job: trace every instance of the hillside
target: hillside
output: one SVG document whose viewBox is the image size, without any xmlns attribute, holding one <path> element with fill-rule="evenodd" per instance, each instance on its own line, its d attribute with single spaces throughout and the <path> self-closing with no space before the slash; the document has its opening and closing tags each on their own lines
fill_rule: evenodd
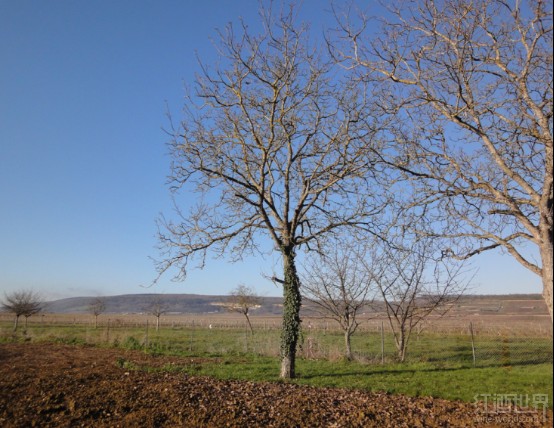
<svg viewBox="0 0 554 428">
<path fill-rule="evenodd" d="M 106 305 L 106 313 L 139 313 L 148 312 L 154 304 L 158 304 L 169 313 L 186 313 L 193 314 L 225 312 L 223 305 L 227 300 L 229 296 L 219 296 L 188 294 L 127 294 L 114 296 L 101 296 Z M 90 313 L 89 306 L 98 297 L 88 296 L 68 298 L 48 302 L 45 312 L 53 313 Z M 256 314 L 265 315 L 280 314 L 282 298 L 268 297 L 262 299 L 262 306 L 256 309 Z"/>
<path fill-rule="evenodd" d="M 106 313 L 147 313 L 154 303 L 158 303 L 166 309 L 168 313 L 181 314 L 194 314 L 223 313 L 227 311 L 223 306 L 229 296 L 221 296 L 186 294 L 126 294 L 128 295 L 102 296 L 106 304 Z M 452 308 L 449 316 L 464 315 L 511 315 L 515 314 L 538 315 L 549 315 L 541 294 L 519 294 L 517 295 L 470 295 L 462 297 Z M 90 304 L 97 297 L 91 296 L 77 297 L 56 300 L 48 303 L 45 312 L 56 313 L 88 313 Z M 261 306 L 255 310 L 257 315 L 280 315 L 282 310 L 282 298 L 276 297 L 264 297 Z M 374 303 L 372 312 L 383 312 L 382 304 Z M 303 311 L 308 310 L 310 304 L 305 301 Z"/>
</svg>

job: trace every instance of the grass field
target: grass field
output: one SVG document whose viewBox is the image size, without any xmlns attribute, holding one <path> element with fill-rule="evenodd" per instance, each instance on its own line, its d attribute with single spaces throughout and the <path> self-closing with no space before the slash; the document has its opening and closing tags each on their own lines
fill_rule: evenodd
<svg viewBox="0 0 554 428">
<path fill-rule="evenodd" d="M 423 332 L 413 338 L 406 362 L 401 364 L 396 361 L 393 338 L 390 334 L 384 336 L 384 354 L 382 347 L 382 335 L 377 331 L 362 331 L 353 337 L 352 347 L 356 357 L 355 361 L 342 360 L 343 335 L 326 326 L 303 331 L 297 366 L 298 378 L 293 382 L 320 387 L 339 387 L 459 400 L 470 402 L 487 394 L 525 396 L 548 393 L 548 403 L 552 408 L 553 396 L 552 338 L 545 335 L 521 338 L 504 335 L 478 334 L 474 343 L 476 352 L 475 365 L 469 336 L 454 329 L 450 332 Z M 239 320 L 234 324 L 210 324 L 202 322 L 170 326 L 166 325 L 157 332 L 152 323 L 104 322 L 98 329 L 89 323 L 56 323 L 38 322 L 38 318 L 25 329 L 21 328 L 16 334 L 11 332 L 12 324 L 6 320 L 0 321 L 0 342 L 27 341 L 36 343 L 47 342 L 141 350 L 148 353 L 186 357 L 186 363 L 163 366 L 161 370 L 176 371 L 197 375 L 205 375 L 223 379 L 239 379 L 255 381 L 279 381 L 279 330 L 273 320 L 257 324 L 254 336 L 242 328 Z M 114 361 L 114 364 L 127 365 L 127 361 Z M 140 370 L 160 370 L 142 366 Z M 140 369 L 129 365 L 129 369 Z"/>
</svg>

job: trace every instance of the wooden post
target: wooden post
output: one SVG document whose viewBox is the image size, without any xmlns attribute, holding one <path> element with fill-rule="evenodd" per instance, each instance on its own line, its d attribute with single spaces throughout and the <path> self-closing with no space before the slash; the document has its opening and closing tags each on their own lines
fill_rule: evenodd
<svg viewBox="0 0 554 428">
<path fill-rule="evenodd" d="M 472 353 L 473 361 L 473 367 L 476 367 L 476 356 L 475 349 L 474 336 L 474 332 L 472 322 L 470 322 L 469 328 L 471 336 Z"/>
<path fill-rule="evenodd" d="M 189 351 L 190 352 L 192 352 L 193 348 L 193 337 L 195 324 L 194 323 L 194 319 L 192 322 L 192 326 L 190 334 Z"/>
<path fill-rule="evenodd" d="M 146 327 L 145 344 L 145 348 L 148 348 L 149 340 L 148 333 L 149 335 L 149 321 L 150 320 L 146 319 Z"/>
<path fill-rule="evenodd" d="M 381 325 L 381 363 L 384 364 L 384 324 L 382 320 Z"/>
<path fill-rule="evenodd" d="M 245 325 L 245 353 L 248 353 L 248 326 L 246 322 L 244 323 Z"/>
</svg>

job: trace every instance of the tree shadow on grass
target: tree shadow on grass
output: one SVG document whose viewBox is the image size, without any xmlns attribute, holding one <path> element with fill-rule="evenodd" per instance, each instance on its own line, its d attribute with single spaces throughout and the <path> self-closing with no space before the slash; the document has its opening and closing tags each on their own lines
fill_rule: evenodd
<svg viewBox="0 0 554 428">
<path fill-rule="evenodd" d="M 386 368 L 371 370 L 363 370 L 358 367 L 353 367 L 351 371 L 346 371 L 311 374 L 304 374 L 300 373 L 298 377 L 300 379 L 335 378 L 353 377 L 362 376 L 367 377 L 383 375 L 401 375 L 421 373 L 449 373 L 478 370 L 482 369 L 497 368 L 501 368 L 536 365 L 540 365 L 545 363 L 538 363 L 535 361 L 519 361 L 514 364 L 500 364 L 502 363 L 478 364 L 475 368 L 471 365 L 456 367 L 434 367 L 412 368 L 408 367 L 404 368 Z"/>
</svg>

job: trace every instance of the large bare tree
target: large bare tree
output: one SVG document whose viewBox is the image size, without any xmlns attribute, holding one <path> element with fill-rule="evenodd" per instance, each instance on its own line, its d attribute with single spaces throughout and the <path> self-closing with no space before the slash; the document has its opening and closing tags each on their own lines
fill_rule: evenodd
<svg viewBox="0 0 554 428">
<path fill-rule="evenodd" d="M 301 294 L 296 262 L 299 248 L 314 248 L 321 237 L 347 227 L 367 227 L 371 214 L 377 212 L 375 192 L 368 192 L 369 148 L 374 144 L 368 97 L 365 91 L 342 84 L 340 73 L 331 61 L 310 44 L 307 27 L 295 22 L 294 10 L 283 8 L 280 14 L 273 15 L 270 9 L 261 12 L 263 31 L 257 35 L 251 34 L 245 23 L 238 29 L 230 25 L 220 33 L 218 48 L 221 62 L 212 67 L 204 65 L 195 83 L 196 92 L 187 98 L 183 119 L 170 146 L 172 158 L 172 188 L 197 198 L 188 211 L 177 209 L 178 215 L 172 219 L 161 218 L 159 238 L 163 253 L 158 268 L 161 275 L 172 266 L 178 268 L 182 280 L 194 259 L 202 268 L 209 250 L 218 255 L 228 254 L 234 262 L 245 255 L 268 251 L 264 244 L 270 238 L 274 249 L 280 253 L 283 263 L 284 312 L 281 339 L 281 378 L 295 377 L 295 360 L 300 321 Z"/>
<path fill-rule="evenodd" d="M 19 318 L 23 315 L 25 319 L 41 311 L 44 305 L 43 299 L 38 292 L 31 290 L 22 290 L 20 291 L 15 291 L 10 293 L 6 293 L 1 302 L 1 307 L 5 310 L 14 314 L 15 315 L 13 331 L 17 331 Z"/>
<path fill-rule="evenodd" d="M 390 15 L 380 23 L 378 36 L 369 33 L 371 19 L 340 21 L 347 44 L 336 43 L 334 52 L 344 64 L 354 67 L 368 78 L 380 81 L 384 90 L 381 103 L 385 114 L 395 114 L 399 123 L 391 132 L 399 144 L 395 157 L 385 160 L 401 168 L 411 179 L 418 178 L 416 191 L 422 204 L 438 208 L 438 224 L 445 227 L 436 233 L 452 238 L 451 255 L 463 259 L 497 248 L 504 250 L 522 265 L 542 278 L 544 297 L 552 318 L 553 254 L 553 34 L 551 0 L 405 0 L 389 2 Z"/>
<path fill-rule="evenodd" d="M 351 337 L 356 331 L 360 323 L 359 315 L 363 310 L 367 310 L 373 301 L 376 285 L 373 281 L 372 273 L 363 267 L 363 261 L 367 253 L 365 246 L 352 244 L 346 239 L 330 244 L 328 250 L 322 253 L 314 254 L 305 265 L 305 271 L 302 275 L 302 295 L 311 302 L 314 308 L 322 317 L 336 321 L 340 326 L 344 334 L 345 350 L 345 358 L 350 361 L 353 357 L 351 346 Z"/>
</svg>

